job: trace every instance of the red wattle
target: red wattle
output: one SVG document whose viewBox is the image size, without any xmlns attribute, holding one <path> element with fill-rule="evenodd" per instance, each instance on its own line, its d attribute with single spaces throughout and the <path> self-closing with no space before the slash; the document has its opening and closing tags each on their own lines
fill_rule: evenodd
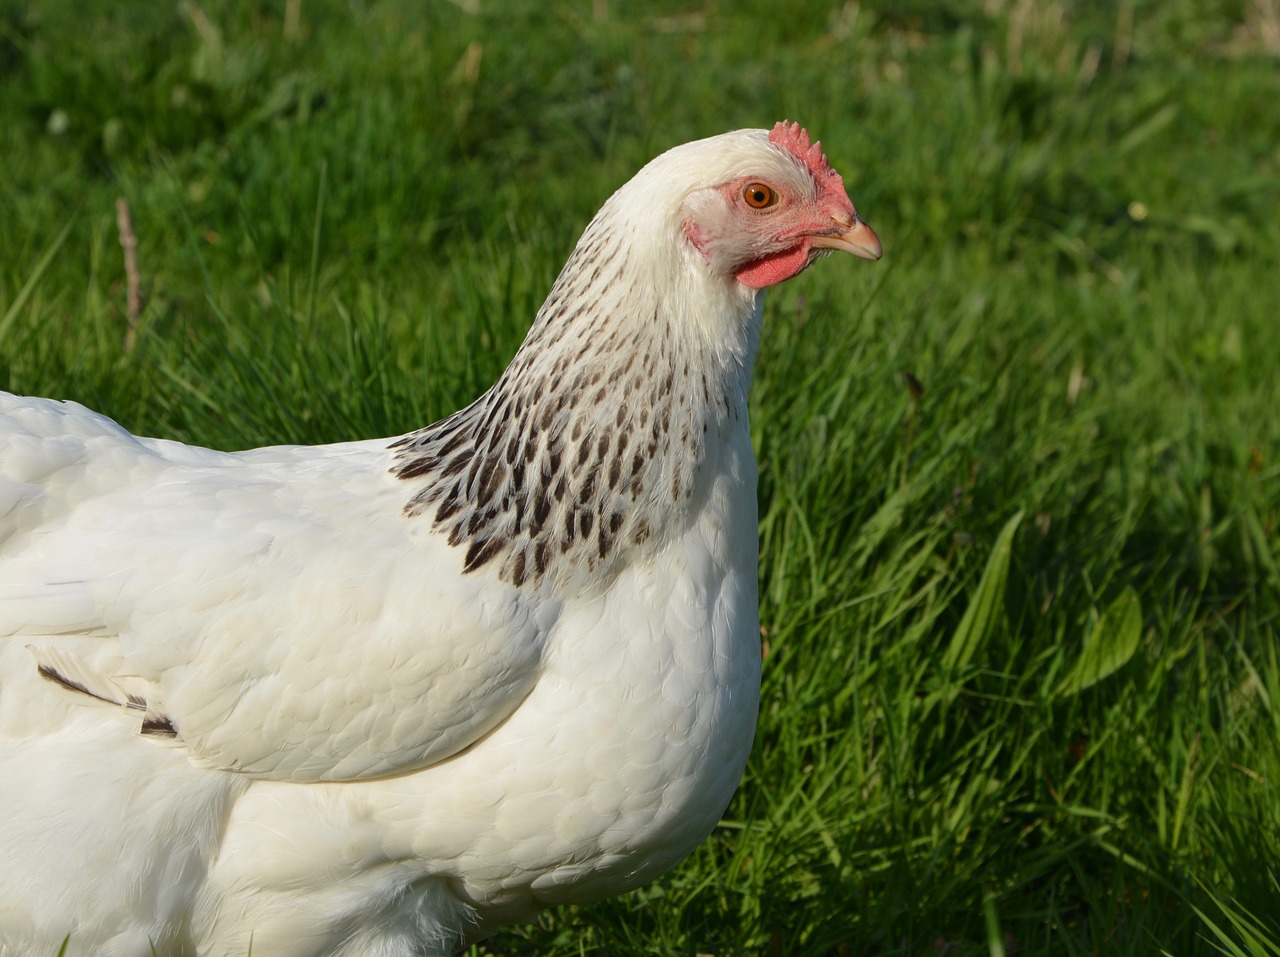
<svg viewBox="0 0 1280 957">
<path fill-rule="evenodd" d="M 805 268 L 809 260 L 809 252 L 806 243 L 785 251 L 761 258 L 744 266 L 735 273 L 737 280 L 750 288 L 761 289 L 791 278 Z"/>
</svg>

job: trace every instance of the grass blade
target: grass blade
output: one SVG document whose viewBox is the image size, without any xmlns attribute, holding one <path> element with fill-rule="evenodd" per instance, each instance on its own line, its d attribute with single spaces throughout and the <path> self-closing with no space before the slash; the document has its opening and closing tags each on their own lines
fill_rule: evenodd
<svg viewBox="0 0 1280 957">
<path fill-rule="evenodd" d="M 0 339 L 3 339 L 32 294 L 36 286 L 67 238 L 75 222 L 74 218 L 69 220 L 37 263 L 31 274 L 24 283 L 0 321 Z"/>
<path fill-rule="evenodd" d="M 1001 612 L 1008 578 L 1013 538 L 1024 514 L 1019 510 L 1003 527 L 996 540 L 976 591 L 943 656 L 943 667 L 949 671 L 962 669 L 969 663 L 975 652 L 990 636 Z"/>
</svg>

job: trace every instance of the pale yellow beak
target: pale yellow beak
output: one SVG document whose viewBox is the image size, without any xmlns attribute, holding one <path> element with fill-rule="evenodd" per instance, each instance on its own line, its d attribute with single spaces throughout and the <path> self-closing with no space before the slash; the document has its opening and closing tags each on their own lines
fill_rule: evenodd
<svg viewBox="0 0 1280 957">
<path fill-rule="evenodd" d="M 841 224 L 841 228 L 813 235 L 812 247 L 841 250 L 868 260 L 878 260 L 882 255 L 882 247 L 877 235 L 868 225 L 855 215 L 850 225 Z"/>
</svg>

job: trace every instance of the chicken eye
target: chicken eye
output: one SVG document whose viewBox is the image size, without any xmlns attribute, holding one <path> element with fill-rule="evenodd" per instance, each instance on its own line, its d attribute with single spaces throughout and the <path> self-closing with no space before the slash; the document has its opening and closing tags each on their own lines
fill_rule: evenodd
<svg viewBox="0 0 1280 957">
<path fill-rule="evenodd" d="M 745 202 L 753 208 L 760 209 L 766 208 L 776 203 L 776 193 L 772 188 L 762 183 L 751 183 L 745 187 L 743 194 Z"/>
</svg>

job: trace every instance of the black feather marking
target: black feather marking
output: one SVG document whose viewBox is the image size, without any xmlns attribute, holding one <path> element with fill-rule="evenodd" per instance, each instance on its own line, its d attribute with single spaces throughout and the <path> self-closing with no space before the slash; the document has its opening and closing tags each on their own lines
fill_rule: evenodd
<svg viewBox="0 0 1280 957">
<path fill-rule="evenodd" d="M 505 401 L 493 403 L 487 414 L 483 420 L 479 434 L 483 435 L 492 433 L 495 423 L 499 421 L 505 421 L 508 417 L 508 409 L 510 404 L 510 400 L 508 397 Z"/>
<path fill-rule="evenodd" d="M 437 455 L 440 459 L 448 458 L 456 451 L 462 447 L 469 437 L 467 431 L 458 431 L 449 438 L 438 450 Z"/>
<path fill-rule="evenodd" d="M 526 578 L 526 552 L 522 549 L 516 551 L 511 559 L 510 570 L 511 582 L 518 587 L 523 585 Z"/>
<path fill-rule="evenodd" d="M 430 455 L 425 454 L 405 463 L 396 470 L 397 477 L 402 480 L 406 480 L 414 478 L 432 471 L 437 464 L 436 458 Z"/>
<path fill-rule="evenodd" d="M 466 467 L 471 458 L 468 454 L 463 453 L 457 455 L 442 468 L 440 474 L 441 478 L 451 478 L 461 473 Z"/>
<path fill-rule="evenodd" d="M 51 666 L 42 663 L 38 665 L 38 672 L 42 677 L 55 683 L 67 689 L 110 704 L 123 704 L 121 702 L 96 694 L 83 685 L 63 675 Z"/>
<path fill-rule="evenodd" d="M 578 500 L 579 504 L 585 506 L 591 505 L 595 499 L 597 471 L 593 469 L 585 475 L 581 488 L 579 491 Z"/>
<path fill-rule="evenodd" d="M 438 525 L 444 523 L 459 511 L 462 507 L 462 502 L 461 498 L 456 489 L 451 496 L 443 501 L 436 513 L 433 524 Z"/>
<path fill-rule="evenodd" d="M 170 718 L 164 715 L 148 715 L 141 724 L 141 734 L 151 736 L 177 737 L 177 730 Z"/>
<path fill-rule="evenodd" d="M 533 516 L 534 522 L 533 529 L 535 533 L 541 531 L 550 513 L 551 503 L 545 486 L 540 486 L 535 493 Z"/>
<path fill-rule="evenodd" d="M 505 541 L 499 537 L 473 540 L 468 548 L 463 569 L 466 574 L 481 567 L 493 558 L 504 545 Z"/>
<path fill-rule="evenodd" d="M 499 470 L 499 459 L 494 456 L 486 459 L 479 476 L 480 482 L 476 494 L 475 504 L 481 507 L 487 504 L 498 490 L 504 470 Z"/>
</svg>

